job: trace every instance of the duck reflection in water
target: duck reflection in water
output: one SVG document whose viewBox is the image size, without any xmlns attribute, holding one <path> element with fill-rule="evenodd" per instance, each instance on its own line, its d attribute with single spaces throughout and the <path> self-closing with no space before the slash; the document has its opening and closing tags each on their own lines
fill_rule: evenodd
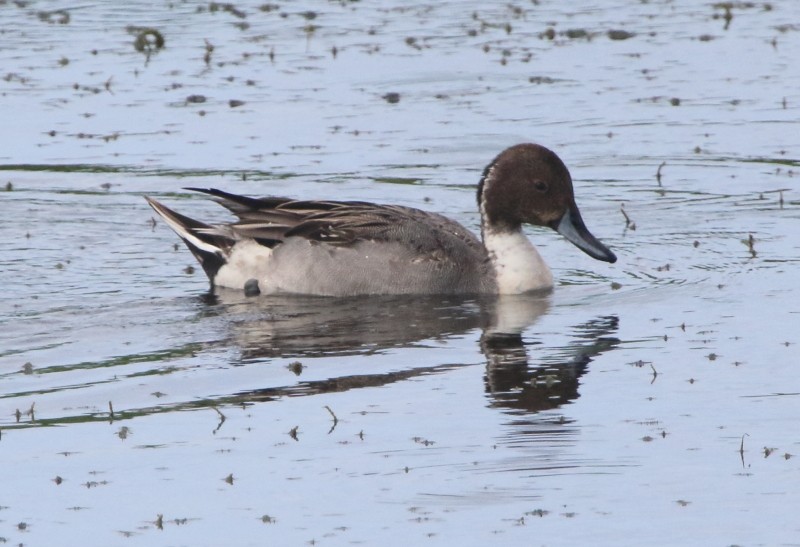
<svg viewBox="0 0 800 547">
<path fill-rule="evenodd" d="M 218 291 L 208 297 L 211 304 L 206 313 L 218 314 L 231 325 L 233 339 L 224 342 L 239 347 L 241 364 L 280 358 L 308 358 L 374 354 L 397 348 L 440 347 L 441 342 L 481 329 L 480 348 L 486 360 L 485 386 L 492 407 L 533 413 L 556 408 L 578 397 L 579 380 L 593 358 L 615 347 L 620 341 L 615 337 L 618 320 L 615 316 L 594 317 L 576 325 L 564 334 L 570 339 L 564 346 L 536 349 L 535 334 L 524 334 L 550 307 L 550 294 L 531 294 L 481 298 L 429 296 L 420 297 L 374 296 L 359 298 L 280 297 L 272 296 L 268 299 L 246 298 L 238 291 Z M 439 374 L 476 363 L 415 364 L 399 370 L 342 376 L 241 392 L 220 403 L 239 403 L 272 400 L 287 396 L 310 395 L 386 385 L 424 375 Z"/>
</svg>

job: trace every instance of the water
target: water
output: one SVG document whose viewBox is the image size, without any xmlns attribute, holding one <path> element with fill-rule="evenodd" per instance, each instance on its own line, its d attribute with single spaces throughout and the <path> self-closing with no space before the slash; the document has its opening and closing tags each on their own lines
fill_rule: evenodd
<svg viewBox="0 0 800 547">
<path fill-rule="evenodd" d="M 552 2 L 489 6 L 484 3 L 388 4 L 337 3 L 216 5 L 188 2 L 169 5 L 100 3 L 71 6 L 36 2 L 0 5 L 0 92 L 4 111 L 0 132 L 0 234 L 0 482 L 0 539 L 17 544 L 156 545 L 452 544 L 567 545 L 797 545 L 800 385 L 796 368 L 800 202 L 798 195 L 798 6 L 792 1 L 733 5 L 726 29 L 725 6 L 677 1 L 634 3 L 599 0 L 576 8 Z M 614 266 L 591 260 L 553 233 L 531 229 L 530 235 L 554 270 L 558 285 L 552 294 L 493 300 L 253 298 L 225 292 L 209 298 L 202 270 L 141 198 L 149 194 L 190 216 L 223 222 L 226 212 L 182 186 L 214 186 L 242 194 L 389 201 L 445 213 L 476 229 L 474 186 L 484 165 L 504 147 L 527 140 L 553 148 L 570 167 L 586 225 L 621 258 Z M 132 45 L 141 28 L 158 29 L 166 47 L 147 56 Z M 609 38 L 610 29 L 635 34 L 623 41 Z"/>
</svg>

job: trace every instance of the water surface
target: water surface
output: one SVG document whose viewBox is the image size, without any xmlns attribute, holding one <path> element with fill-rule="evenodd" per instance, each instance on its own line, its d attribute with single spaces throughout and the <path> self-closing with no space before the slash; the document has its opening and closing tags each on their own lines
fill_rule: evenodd
<svg viewBox="0 0 800 547">
<path fill-rule="evenodd" d="M 800 5 L 792 1 L 731 5 L 677 1 L 636 3 L 596 0 L 576 9 L 555 1 L 491 6 L 478 2 L 400 3 L 150 4 L 99 2 L 74 6 L 37 2 L 0 4 L 0 97 L 4 111 L 0 132 L 0 325 L 0 539 L 17 544 L 162 545 L 405 545 L 416 543 L 451 545 L 789 545 L 798 542 L 800 381 L 796 367 L 800 214 L 798 126 Z M 203 272 L 141 198 L 149 194 L 190 216 L 224 222 L 228 213 L 184 186 L 214 186 L 246 194 L 393 202 L 445 213 L 477 229 L 474 189 L 482 168 L 504 147 L 527 140 L 555 149 L 571 169 L 586 224 L 620 257 L 614 266 L 593 261 L 552 232 L 528 231 L 558 278 L 554 293 L 489 300 L 466 298 L 247 298 L 234 292 L 209 295 Z M 146 28 L 162 33 L 165 48 L 138 52 L 134 41 Z"/>
</svg>

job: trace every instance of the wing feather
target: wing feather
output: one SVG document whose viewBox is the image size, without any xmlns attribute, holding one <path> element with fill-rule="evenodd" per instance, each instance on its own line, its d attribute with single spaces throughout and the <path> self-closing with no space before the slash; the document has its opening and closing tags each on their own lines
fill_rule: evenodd
<svg viewBox="0 0 800 547">
<path fill-rule="evenodd" d="M 378 241 L 390 239 L 392 230 L 398 223 L 419 221 L 424 212 L 404 207 L 374 204 L 360 201 L 307 201 L 276 197 L 254 198 L 232 194 L 216 189 L 186 188 L 210 195 L 238 217 L 238 222 L 227 225 L 232 231 L 242 237 L 279 241 L 292 236 L 301 237 L 311 240 L 346 246 L 362 241 Z"/>
</svg>

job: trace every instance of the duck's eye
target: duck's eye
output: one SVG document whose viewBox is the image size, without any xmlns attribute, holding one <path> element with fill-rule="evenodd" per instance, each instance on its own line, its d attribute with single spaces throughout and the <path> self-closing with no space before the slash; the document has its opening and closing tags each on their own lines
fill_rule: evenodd
<svg viewBox="0 0 800 547">
<path fill-rule="evenodd" d="M 549 190 L 549 186 L 547 182 L 540 180 L 535 180 L 534 182 L 533 180 L 533 185 L 536 190 L 541 193 L 545 193 Z"/>
</svg>

